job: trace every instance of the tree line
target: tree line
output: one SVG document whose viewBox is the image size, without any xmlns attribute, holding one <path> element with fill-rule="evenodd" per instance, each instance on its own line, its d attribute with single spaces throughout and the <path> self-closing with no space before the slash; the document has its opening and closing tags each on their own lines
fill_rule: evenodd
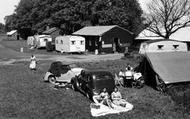
<svg viewBox="0 0 190 119">
<path fill-rule="evenodd" d="M 135 33 L 139 32 L 139 27 L 142 23 L 143 20 L 141 16 L 143 12 L 137 0 L 21 0 L 16 7 L 15 12 L 11 15 L 5 17 L 5 29 L 7 30 L 16 29 L 21 31 L 23 29 L 33 31 L 32 33 L 40 33 L 45 30 L 46 26 L 53 27 L 57 27 L 61 29 L 64 34 L 70 34 L 75 31 L 85 26 L 92 25 L 90 26 L 101 25 L 118 25 L 127 29 Z"/>
<path fill-rule="evenodd" d="M 0 23 L 0 34 L 6 33 L 5 32 L 5 25 L 2 23 Z"/>
</svg>

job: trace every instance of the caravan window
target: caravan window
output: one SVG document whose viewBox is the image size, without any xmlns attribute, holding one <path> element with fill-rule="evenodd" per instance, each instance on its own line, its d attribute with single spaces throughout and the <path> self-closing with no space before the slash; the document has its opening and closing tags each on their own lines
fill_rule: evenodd
<svg viewBox="0 0 190 119">
<path fill-rule="evenodd" d="M 45 42 L 49 41 L 47 40 L 49 39 L 44 39 Z"/>
<path fill-rule="evenodd" d="M 61 44 L 63 44 L 63 41 L 61 39 Z"/>
<path fill-rule="evenodd" d="M 71 45 L 75 45 L 76 41 L 71 41 Z"/>
<path fill-rule="evenodd" d="M 142 46 L 144 50 L 146 48 L 146 44 L 144 44 Z"/>
<path fill-rule="evenodd" d="M 162 50 L 162 49 L 164 45 L 158 45 L 158 50 Z"/>
<path fill-rule="evenodd" d="M 81 45 L 84 45 L 84 41 L 81 41 Z"/>
<path fill-rule="evenodd" d="M 179 45 L 173 45 L 173 46 L 175 50 L 178 49 Z"/>
</svg>

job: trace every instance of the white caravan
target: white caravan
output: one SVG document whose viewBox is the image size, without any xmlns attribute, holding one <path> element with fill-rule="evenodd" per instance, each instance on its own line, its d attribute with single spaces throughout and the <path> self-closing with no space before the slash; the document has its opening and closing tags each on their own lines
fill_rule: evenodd
<svg viewBox="0 0 190 119">
<path fill-rule="evenodd" d="M 36 40 L 34 36 L 28 36 L 27 41 L 27 45 L 30 46 L 35 46 L 36 44 Z"/>
<path fill-rule="evenodd" d="M 46 42 L 51 42 L 52 40 L 51 36 L 49 35 L 36 35 L 33 37 L 35 37 L 37 44 L 36 43 L 38 49 L 39 48 L 45 48 L 46 46 Z"/>
<path fill-rule="evenodd" d="M 82 53 L 80 52 L 85 52 L 85 38 L 80 36 L 73 36 L 70 35 L 66 36 L 60 36 L 56 37 L 55 42 L 55 47 L 56 51 L 60 51 L 61 53 L 65 52 L 69 53 L 70 52 L 78 52 Z"/>
</svg>

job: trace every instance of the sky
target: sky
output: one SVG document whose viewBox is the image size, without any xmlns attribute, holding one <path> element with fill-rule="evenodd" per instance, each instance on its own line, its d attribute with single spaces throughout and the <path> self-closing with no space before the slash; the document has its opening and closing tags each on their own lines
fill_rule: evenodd
<svg viewBox="0 0 190 119">
<path fill-rule="evenodd" d="M 146 13 L 147 9 L 147 4 L 152 0 L 138 0 L 140 4 L 140 5 L 144 12 L 145 11 Z"/>
<path fill-rule="evenodd" d="M 10 15 L 14 12 L 15 8 L 15 5 L 19 5 L 18 4 L 20 0 L 0 0 L 0 23 L 4 23 L 4 17 L 8 15 Z M 146 4 L 151 0 L 138 0 L 143 10 L 146 10 Z"/>
<path fill-rule="evenodd" d="M 10 15 L 14 12 L 15 6 L 16 4 L 17 6 L 20 0 L 0 0 L 0 23 L 4 23 L 4 17 L 8 15 Z"/>
</svg>

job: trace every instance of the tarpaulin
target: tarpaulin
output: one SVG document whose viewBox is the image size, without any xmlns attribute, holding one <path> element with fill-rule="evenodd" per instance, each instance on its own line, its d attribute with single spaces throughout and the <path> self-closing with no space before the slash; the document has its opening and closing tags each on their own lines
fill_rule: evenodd
<svg viewBox="0 0 190 119">
<path fill-rule="evenodd" d="M 186 82 L 190 81 L 190 52 L 165 52 L 161 53 L 146 53 L 146 57 L 152 68 L 157 75 L 167 84 L 171 83 Z"/>
</svg>

